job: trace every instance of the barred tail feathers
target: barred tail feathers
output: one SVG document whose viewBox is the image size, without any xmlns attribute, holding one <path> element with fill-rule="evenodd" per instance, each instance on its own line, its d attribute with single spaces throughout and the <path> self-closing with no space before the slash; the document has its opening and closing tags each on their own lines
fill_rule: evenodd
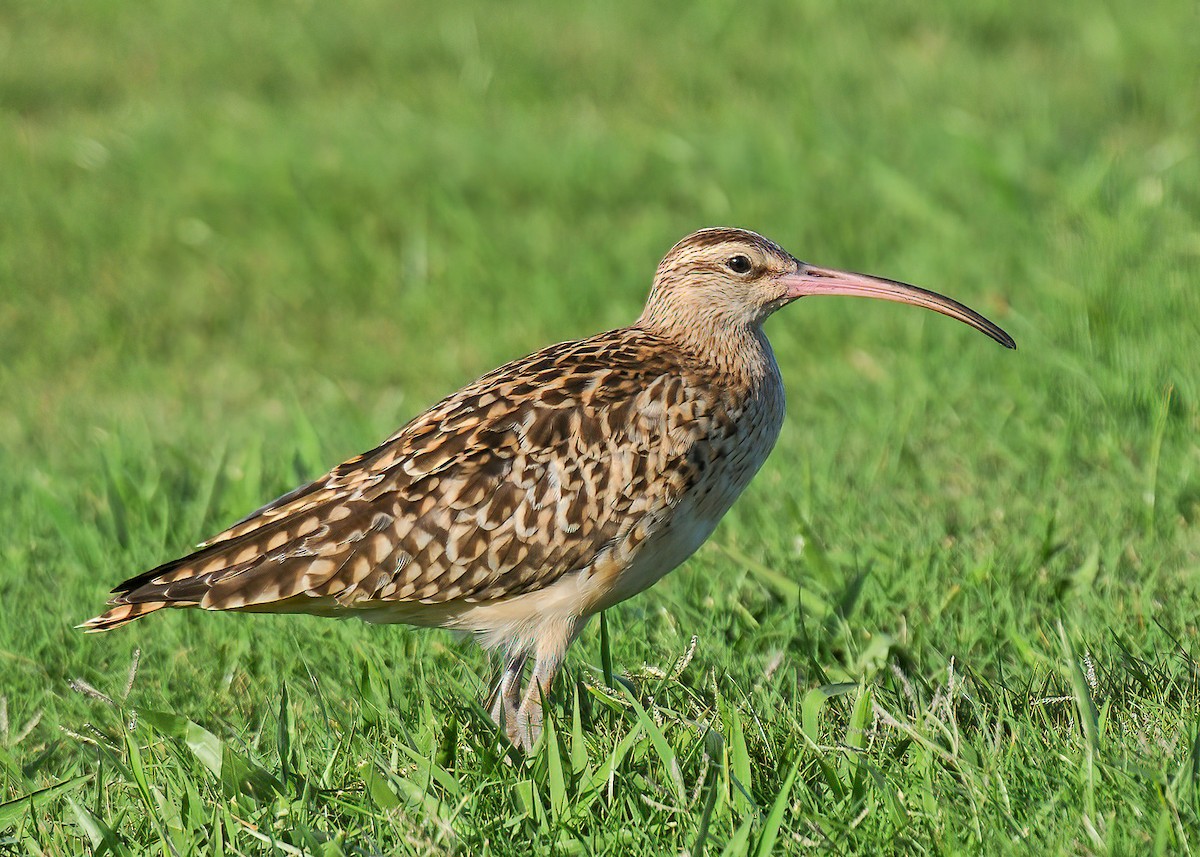
<svg viewBox="0 0 1200 857">
<path fill-rule="evenodd" d="M 76 626 L 87 633 L 98 633 L 108 631 L 133 621 L 147 614 L 169 606 L 169 602 L 163 601 L 147 601 L 143 602 L 118 604 L 104 613 Z"/>
</svg>

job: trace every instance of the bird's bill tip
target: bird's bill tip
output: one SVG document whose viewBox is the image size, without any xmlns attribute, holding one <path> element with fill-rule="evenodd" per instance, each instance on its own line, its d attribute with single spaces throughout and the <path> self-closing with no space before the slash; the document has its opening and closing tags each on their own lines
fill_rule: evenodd
<svg viewBox="0 0 1200 857">
<path fill-rule="evenodd" d="M 1017 344 L 1008 333 L 987 318 L 957 301 L 934 292 L 894 280 L 800 263 L 796 271 L 782 278 L 787 289 L 786 298 L 791 300 L 810 295 L 847 295 L 882 299 L 924 307 L 956 319 L 984 333 L 1005 347 L 1014 350 Z"/>
</svg>

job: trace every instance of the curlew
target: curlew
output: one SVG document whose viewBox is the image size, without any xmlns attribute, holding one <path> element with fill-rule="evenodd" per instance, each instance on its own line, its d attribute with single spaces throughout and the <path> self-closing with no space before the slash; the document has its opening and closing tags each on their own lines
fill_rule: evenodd
<svg viewBox="0 0 1200 857">
<path fill-rule="evenodd" d="M 552 346 L 506 364 L 440 401 L 376 447 L 272 502 L 205 542 L 193 553 L 126 580 L 115 588 L 109 610 L 79 626 L 89 631 L 106 631 L 165 607 L 308 614 L 447 628 L 473 633 L 484 647 L 501 651 L 504 668 L 491 700 L 491 715 L 515 744 L 529 750 L 541 732 L 542 704 L 569 647 L 593 615 L 638 593 L 681 564 L 702 544 L 766 459 L 784 422 L 784 392 L 778 365 L 761 325 L 774 311 L 809 295 L 855 295 L 915 304 L 962 321 L 1011 349 L 1015 341 L 997 325 L 955 300 L 896 281 L 812 266 L 752 231 L 712 227 L 685 237 L 660 262 L 645 309 L 631 326 Z"/>
</svg>

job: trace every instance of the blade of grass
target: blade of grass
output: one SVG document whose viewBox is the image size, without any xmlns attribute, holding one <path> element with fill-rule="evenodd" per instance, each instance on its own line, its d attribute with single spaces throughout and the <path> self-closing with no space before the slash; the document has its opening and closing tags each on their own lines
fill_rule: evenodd
<svg viewBox="0 0 1200 857">
<path fill-rule="evenodd" d="M 799 769 L 800 757 L 798 753 L 791 766 L 790 770 L 767 815 L 755 851 L 756 857 L 769 857 L 773 850 L 788 804 L 793 785 Z"/>
<path fill-rule="evenodd" d="M 28 810 L 35 809 L 81 785 L 91 779 L 91 775 L 80 775 L 41 789 L 39 789 L 0 804 L 0 828 L 12 827 Z"/>
</svg>

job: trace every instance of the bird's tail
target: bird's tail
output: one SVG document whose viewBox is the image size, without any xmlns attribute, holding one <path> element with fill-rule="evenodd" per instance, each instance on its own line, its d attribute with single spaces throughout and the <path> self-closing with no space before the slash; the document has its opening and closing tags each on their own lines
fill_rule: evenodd
<svg viewBox="0 0 1200 857">
<path fill-rule="evenodd" d="M 336 495 L 315 503 L 309 497 L 291 501 L 299 506 L 291 513 L 273 519 L 261 515 L 206 543 L 195 552 L 132 577 L 116 587 L 104 613 L 77 626 L 87 632 L 107 631 L 166 607 L 178 608 L 195 607 L 211 610 L 249 610 L 269 612 L 309 612 L 318 602 L 304 595 L 307 589 L 339 581 L 335 574 L 349 563 L 366 529 L 363 522 L 347 514 L 329 523 L 322 523 L 330 505 L 341 502 Z M 344 554 L 331 559 L 327 552 L 318 557 L 310 538 L 335 547 L 344 546 Z M 334 595 L 339 590 L 331 584 L 321 595 Z M 356 568 L 371 569 L 365 555 Z"/>
<path fill-rule="evenodd" d="M 97 633 L 111 630 L 133 621 L 147 614 L 169 606 L 167 601 L 147 601 L 146 602 L 128 603 L 119 604 L 102 614 L 86 621 L 75 627 L 89 633 Z"/>
</svg>

